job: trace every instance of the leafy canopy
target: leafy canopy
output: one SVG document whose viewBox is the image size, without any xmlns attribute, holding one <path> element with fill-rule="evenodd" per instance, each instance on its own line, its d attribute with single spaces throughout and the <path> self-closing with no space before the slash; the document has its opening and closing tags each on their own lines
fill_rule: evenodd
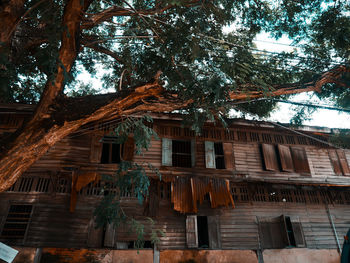
<svg viewBox="0 0 350 263">
<path fill-rule="evenodd" d="M 188 112 L 197 112 L 199 108 L 210 115 L 219 111 L 224 115 L 231 106 L 227 101 L 227 94 L 231 91 L 244 92 L 254 89 L 262 90 L 268 97 L 268 91 L 280 84 L 312 81 L 326 71 L 338 64 L 347 64 L 350 56 L 350 5 L 348 1 L 308 0 L 253 1 L 249 0 L 230 1 L 226 0 L 212 1 L 197 1 L 181 0 L 155 1 L 94 0 L 83 15 L 78 42 L 81 47 L 72 70 L 66 77 L 66 94 L 76 96 L 100 92 L 92 85 L 86 85 L 76 79 L 77 75 L 85 71 L 93 77 L 99 72 L 105 71 L 102 81 L 104 89 L 125 89 L 150 80 L 159 69 L 163 72 L 162 78 L 166 88 L 177 93 L 182 98 L 195 100 Z M 57 61 L 62 34 L 66 29 L 66 25 L 61 23 L 66 1 L 56 0 L 27 0 L 24 5 L 25 14 L 15 29 L 10 44 L 0 50 L 1 101 L 37 102 L 47 81 L 54 77 L 59 61 Z M 268 32 L 277 39 L 283 35 L 288 35 L 298 49 L 290 53 L 269 53 L 260 51 L 255 48 L 253 40 L 262 31 Z M 340 87 L 333 84 L 323 87 L 324 91 L 318 96 L 330 98 L 341 106 L 348 107 L 350 94 L 346 86 Z M 274 108 L 276 102 L 263 102 L 236 105 L 236 107 L 265 117 Z M 350 78 L 346 73 L 341 80 L 349 85 Z"/>
</svg>

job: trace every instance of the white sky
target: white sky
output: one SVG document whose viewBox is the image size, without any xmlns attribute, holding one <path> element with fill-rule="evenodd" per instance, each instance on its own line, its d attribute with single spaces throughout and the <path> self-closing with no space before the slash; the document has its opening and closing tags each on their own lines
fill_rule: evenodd
<svg viewBox="0 0 350 263">
<path fill-rule="evenodd" d="M 328 127 L 335 128 L 350 128 L 350 113 L 340 112 L 332 110 L 319 109 L 311 115 L 312 120 L 304 122 L 305 125 L 318 126 Z M 257 36 L 255 43 L 259 49 L 276 52 L 288 51 L 292 51 L 295 47 L 288 46 L 292 41 L 286 37 L 283 37 L 277 41 L 275 39 L 271 39 L 267 33 L 262 33 Z M 293 110 L 295 106 L 283 103 L 278 103 L 278 109 L 273 112 L 271 116 L 268 120 L 280 122 L 284 123 L 288 123 L 290 119 L 293 115 Z M 311 102 L 314 104 L 320 103 L 321 104 L 327 104 L 319 101 L 315 96 L 310 100 L 308 96 L 304 94 L 299 94 L 294 96 L 291 100 L 298 102 Z M 274 44 L 277 42 L 279 44 Z"/>
<path fill-rule="evenodd" d="M 334 128 L 350 128 L 350 113 L 339 112 L 332 110 L 319 109 L 311 115 L 311 120 L 303 123 L 304 125 L 318 126 Z M 291 51 L 296 47 L 287 46 L 291 44 L 291 40 L 286 37 L 283 37 L 277 41 L 269 37 L 268 33 L 262 33 L 257 36 L 255 43 L 259 49 L 276 52 Z M 293 115 L 293 110 L 296 106 L 284 103 L 278 103 L 278 109 L 273 112 L 267 120 L 284 123 L 288 123 Z M 100 93 L 115 92 L 114 88 L 104 89 L 102 87 L 102 83 L 100 80 L 103 75 L 107 71 L 99 70 L 98 69 L 97 76 L 93 78 L 86 72 L 78 75 L 78 79 L 86 83 L 91 82 L 94 88 L 102 92 Z M 311 102 L 315 104 L 322 103 L 314 96 L 311 101 L 308 96 L 304 94 L 299 94 L 290 99 L 297 102 Z"/>
</svg>

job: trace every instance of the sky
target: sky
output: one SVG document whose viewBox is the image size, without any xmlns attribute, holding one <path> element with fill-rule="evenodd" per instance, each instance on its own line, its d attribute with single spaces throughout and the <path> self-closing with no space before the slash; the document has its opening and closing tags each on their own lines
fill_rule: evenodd
<svg viewBox="0 0 350 263">
<path fill-rule="evenodd" d="M 304 122 L 303 125 L 317 126 L 335 128 L 346 128 L 350 129 L 350 113 L 341 112 L 333 110 L 318 109 L 310 116 L 310 120 Z M 290 46 L 292 41 L 287 37 L 283 37 L 278 40 L 269 37 L 268 33 L 262 33 L 257 36 L 256 41 L 254 41 L 258 49 L 263 50 L 277 52 L 288 51 L 292 51 L 295 47 Z M 265 120 L 283 123 L 288 123 L 292 117 L 296 106 L 284 103 L 278 103 L 277 109 L 272 112 L 271 117 L 264 119 Z M 102 89 L 102 83 L 100 80 L 106 71 L 101 70 L 97 70 L 97 74 L 95 78 L 92 78 L 88 73 L 83 71 L 82 74 L 78 74 L 78 79 L 86 83 L 88 82 L 92 82 L 95 89 L 103 91 L 103 93 L 114 92 L 114 88 L 106 90 Z M 307 94 L 298 94 L 289 99 L 290 100 L 298 102 L 311 102 L 314 104 L 327 104 L 320 101 L 314 96 L 310 99 Z"/>
<path fill-rule="evenodd" d="M 303 122 L 304 125 L 317 126 L 327 127 L 334 128 L 350 128 L 350 113 L 341 112 L 332 110 L 319 109 L 310 116 L 311 120 Z M 277 41 L 277 40 L 270 38 L 267 33 L 262 33 L 257 36 L 256 41 L 254 41 L 258 49 L 276 52 L 288 51 L 292 51 L 295 47 L 290 46 L 292 41 L 286 37 L 283 37 Z M 267 120 L 284 123 L 288 123 L 291 118 L 293 114 L 293 110 L 296 107 L 289 104 L 282 103 L 278 103 L 278 109 L 272 113 L 270 118 L 267 118 Z M 299 102 L 310 102 L 314 104 L 325 104 L 323 101 L 323 103 L 314 96 L 310 100 L 308 94 L 299 94 L 288 100 Z"/>
</svg>

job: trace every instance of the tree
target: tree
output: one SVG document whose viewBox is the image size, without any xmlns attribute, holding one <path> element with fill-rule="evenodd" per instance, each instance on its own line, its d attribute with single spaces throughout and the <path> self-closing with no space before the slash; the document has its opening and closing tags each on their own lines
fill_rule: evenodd
<svg viewBox="0 0 350 263">
<path fill-rule="evenodd" d="M 234 102 L 255 98 L 281 96 L 309 91 L 318 91 L 321 97 L 333 98 L 341 106 L 346 106 L 348 101 L 350 42 L 350 4 L 346 1 L 306 0 L 302 1 L 284 0 L 277 4 L 272 1 L 254 0 L 229 1 L 177 0 L 132 1 L 118 0 L 111 1 L 83 0 L 7 0 L 0 3 L 0 93 L 2 102 L 17 102 L 38 103 L 32 118 L 10 139 L 6 138 L 0 160 L 0 191 L 4 191 L 14 183 L 19 176 L 58 141 L 88 123 L 107 118 L 140 112 L 181 110 L 190 114 L 210 116 L 223 116 Z M 284 34 L 294 39 L 294 44 L 300 47 L 303 53 L 268 53 L 259 51 L 254 47 L 253 38 L 263 30 L 270 32 L 277 38 Z M 104 95 L 85 95 L 90 91 L 75 79 L 82 67 L 91 74 L 96 74 L 97 67 L 108 70 L 104 77 L 104 85 L 116 89 L 116 93 Z M 275 102 L 251 102 L 247 107 L 240 103 L 239 109 L 265 115 L 274 107 Z M 224 33 L 224 26 L 231 26 L 232 33 Z M 87 96 L 69 97 L 69 89 L 76 95 Z"/>
</svg>

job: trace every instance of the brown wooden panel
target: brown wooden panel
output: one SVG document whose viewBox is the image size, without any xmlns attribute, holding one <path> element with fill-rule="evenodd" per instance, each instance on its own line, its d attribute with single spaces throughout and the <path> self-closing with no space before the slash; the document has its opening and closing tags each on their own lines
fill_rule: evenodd
<svg viewBox="0 0 350 263">
<path fill-rule="evenodd" d="M 337 150 L 337 153 L 339 160 L 343 173 L 343 175 L 349 176 L 350 175 L 350 171 L 347 160 L 345 154 L 346 153 L 342 150 Z"/>
<path fill-rule="evenodd" d="M 276 153 L 275 146 L 270 144 L 262 144 L 262 148 L 264 160 L 265 168 L 267 170 L 275 171 L 279 171 L 279 168 L 278 161 Z"/>
<path fill-rule="evenodd" d="M 270 230 L 270 224 L 267 222 L 260 222 L 259 225 L 259 235 L 261 243 L 262 248 L 273 248 L 272 242 L 272 238 Z"/>
<path fill-rule="evenodd" d="M 111 223 L 106 225 L 104 241 L 104 246 L 107 247 L 114 247 L 115 241 L 115 232 L 116 234 L 115 228 L 113 223 Z"/>
<path fill-rule="evenodd" d="M 341 167 L 336 150 L 330 149 L 329 151 L 328 149 L 329 155 L 329 157 L 333 167 L 334 173 L 337 175 L 342 175 L 342 171 Z"/>
<path fill-rule="evenodd" d="M 102 143 L 100 142 L 101 138 L 101 136 L 99 135 L 93 135 L 91 139 L 91 143 L 90 158 L 90 162 L 95 163 L 100 163 L 101 159 L 102 149 Z"/>
<path fill-rule="evenodd" d="M 197 248 L 198 246 L 198 241 L 197 222 L 197 216 L 193 215 L 189 216 L 187 216 L 186 221 L 186 233 L 187 247 L 190 248 Z"/>
<path fill-rule="evenodd" d="M 219 217 L 217 216 L 209 216 L 207 217 L 208 221 L 208 228 L 209 244 L 209 248 L 214 249 L 220 249 L 221 247 L 221 240 L 219 222 Z"/>
<path fill-rule="evenodd" d="M 132 137 L 128 137 L 128 138 L 124 144 L 123 147 L 123 160 L 128 161 L 132 161 L 134 156 L 135 149 L 135 145 L 134 138 Z"/>
<path fill-rule="evenodd" d="M 296 172 L 301 173 L 310 173 L 310 170 L 308 161 L 305 150 L 304 148 L 295 147 L 291 147 L 291 151 L 293 160 L 294 167 Z"/>
<path fill-rule="evenodd" d="M 226 169 L 233 170 L 234 168 L 234 160 L 233 151 L 233 147 L 232 143 L 223 143 L 223 148 L 225 161 L 225 165 Z"/>
<path fill-rule="evenodd" d="M 278 144 L 278 149 L 281 162 L 281 166 L 283 171 L 293 172 L 294 170 L 293 161 L 291 153 L 289 146 L 279 145 Z"/>
<path fill-rule="evenodd" d="M 292 222 L 292 226 L 295 240 L 296 246 L 297 247 L 304 247 L 306 246 L 304 237 L 301 223 L 299 222 Z"/>
<path fill-rule="evenodd" d="M 103 230 L 103 228 L 102 227 L 96 228 L 95 226 L 95 222 L 94 218 L 92 218 L 89 223 L 89 229 L 87 242 L 87 246 L 89 247 L 98 248 L 102 246 Z"/>
<path fill-rule="evenodd" d="M 291 243 L 288 235 L 286 222 L 284 214 L 279 217 L 279 221 L 281 230 L 280 235 L 281 233 L 281 244 L 277 244 L 280 245 L 282 247 L 284 247 L 290 245 Z"/>
</svg>

